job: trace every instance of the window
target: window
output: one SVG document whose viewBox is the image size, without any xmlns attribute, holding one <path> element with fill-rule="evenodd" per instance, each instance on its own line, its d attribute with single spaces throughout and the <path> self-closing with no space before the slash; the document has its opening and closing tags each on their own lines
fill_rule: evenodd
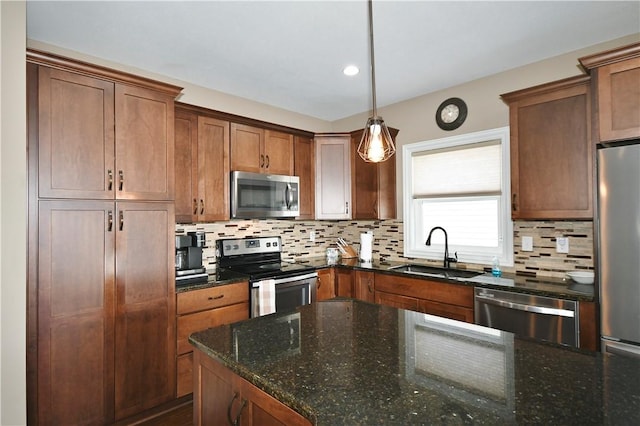
<svg viewBox="0 0 640 426">
<path fill-rule="evenodd" d="M 493 257 L 498 256 L 501 265 L 513 266 L 513 227 L 510 216 L 509 177 L 509 127 L 405 145 L 403 149 L 404 216 L 405 236 L 404 255 L 408 257 L 443 260 L 445 236 L 441 230 L 434 231 L 430 247 L 425 244 L 430 230 L 438 225 L 447 231 L 450 257 L 457 251 L 459 262 L 491 265 Z"/>
</svg>

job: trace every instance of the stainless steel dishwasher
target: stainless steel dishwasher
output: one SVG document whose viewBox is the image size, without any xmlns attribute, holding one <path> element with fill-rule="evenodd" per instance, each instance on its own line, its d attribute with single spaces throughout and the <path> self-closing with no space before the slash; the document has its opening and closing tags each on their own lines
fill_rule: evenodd
<svg viewBox="0 0 640 426">
<path fill-rule="evenodd" d="M 491 289 L 475 287 L 475 324 L 511 332 L 517 335 L 571 346 L 579 348 L 579 332 L 578 303 L 573 301 Z"/>
</svg>

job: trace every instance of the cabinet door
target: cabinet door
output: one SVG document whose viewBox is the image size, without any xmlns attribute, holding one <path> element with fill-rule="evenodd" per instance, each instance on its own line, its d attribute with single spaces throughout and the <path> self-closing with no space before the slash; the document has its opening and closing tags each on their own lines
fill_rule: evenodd
<svg viewBox="0 0 640 426">
<path fill-rule="evenodd" d="M 115 229 L 111 226 L 115 203 L 103 201 L 40 201 L 38 228 L 38 369 L 38 417 L 44 424 L 107 424 L 113 421 L 113 397 L 114 357 L 113 353 L 114 289 L 114 259 Z"/>
<path fill-rule="evenodd" d="M 588 81 L 583 79 L 577 83 L 570 82 L 552 90 L 544 91 L 534 90 L 530 96 L 524 96 L 516 102 L 510 105 L 512 214 L 513 219 L 585 219 L 592 218 L 592 146 L 590 134 L 590 101 Z"/>
<path fill-rule="evenodd" d="M 299 136 L 296 136 L 294 140 L 294 175 L 298 176 L 300 180 L 299 195 L 299 204 L 300 212 L 299 219 L 314 219 L 315 209 L 315 147 L 313 139 Z"/>
<path fill-rule="evenodd" d="M 115 99 L 116 133 L 116 199 L 161 200 L 174 200 L 174 102 L 172 97 L 151 90 L 117 84 Z"/>
<path fill-rule="evenodd" d="M 206 222 L 220 220 L 228 220 L 230 216 L 229 177 L 229 149 L 230 137 L 229 122 L 201 116 L 198 119 L 198 221 Z"/>
<path fill-rule="evenodd" d="M 350 135 L 332 135 L 330 136 L 316 136 L 315 140 L 316 146 L 316 190 L 315 197 L 316 219 L 351 219 L 351 193 L 350 150 Z"/>
<path fill-rule="evenodd" d="M 233 373 L 212 360 L 206 354 L 196 349 L 193 353 L 194 366 L 193 371 L 194 394 L 193 399 L 194 411 L 193 424 L 197 426 L 220 425 L 231 424 L 230 420 L 240 419 L 241 408 L 245 408 L 242 404 L 240 390 L 235 382 Z"/>
<path fill-rule="evenodd" d="M 263 153 L 265 158 L 265 164 L 264 171 L 265 173 L 285 175 L 293 175 L 294 169 L 294 140 L 293 135 L 287 133 L 269 130 L 265 130 L 264 137 Z"/>
<path fill-rule="evenodd" d="M 640 138 L 640 58 L 634 58 L 604 66 L 597 69 L 597 86 L 600 141 L 609 141 Z"/>
<path fill-rule="evenodd" d="M 355 298 L 366 301 L 371 302 L 375 302 L 374 291 L 374 282 L 375 272 L 361 271 L 357 270 L 359 271 L 355 271 L 355 280 L 354 284 L 355 290 Z"/>
<path fill-rule="evenodd" d="M 230 167 L 231 171 L 244 171 L 257 173 L 261 173 L 265 164 L 265 159 L 262 153 L 264 134 L 264 130 L 259 128 L 235 123 L 231 123 Z"/>
<path fill-rule="evenodd" d="M 197 130 L 198 122 L 197 115 L 192 113 L 176 109 L 175 116 L 175 161 L 174 165 L 175 171 L 175 210 L 176 222 L 181 223 L 191 223 L 197 220 L 198 204 L 197 196 L 198 186 L 197 178 L 198 176 L 198 158 L 197 154 L 198 144 L 198 134 Z"/>
<path fill-rule="evenodd" d="M 354 188 L 352 192 L 353 219 L 378 219 L 378 192 L 379 186 L 378 163 L 364 162 L 357 152 L 357 149 L 362 135 L 362 131 L 352 134 L 351 148 L 352 168 L 352 180 Z"/>
<path fill-rule="evenodd" d="M 335 268 L 336 292 L 337 297 L 354 297 L 353 280 L 353 270 L 349 269 Z"/>
<path fill-rule="evenodd" d="M 174 259 L 174 211 L 172 203 L 153 203 L 117 202 L 116 263 L 115 395 L 116 420 L 173 399 L 175 392 L 176 360 Z"/>
<path fill-rule="evenodd" d="M 318 301 L 330 299 L 335 297 L 334 270 L 333 268 L 327 268 L 325 269 L 318 270 L 317 293 L 317 299 Z"/>
<path fill-rule="evenodd" d="M 39 70 L 38 87 L 38 156 L 38 196 L 45 198 L 71 198 L 114 199 L 114 84 L 99 79 L 41 66 Z"/>
</svg>

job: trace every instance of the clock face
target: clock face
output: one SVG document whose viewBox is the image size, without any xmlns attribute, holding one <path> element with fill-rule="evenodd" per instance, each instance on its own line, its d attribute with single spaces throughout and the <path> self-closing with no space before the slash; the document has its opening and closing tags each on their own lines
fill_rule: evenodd
<svg viewBox="0 0 640 426">
<path fill-rule="evenodd" d="M 461 126 L 466 119 L 467 115 L 467 107 L 464 101 L 459 98 L 449 98 L 440 104 L 435 116 L 436 122 L 441 129 L 449 131 L 456 129 Z"/>
<path fill-rule="evenodd" d="M 441 113 L 441 120 L 445 123 L 451 123 L 457 119 L 459 115 L 459 107 L 454 104 L 450 104 L 446 106 L 445 106 Z"/>
</svg>

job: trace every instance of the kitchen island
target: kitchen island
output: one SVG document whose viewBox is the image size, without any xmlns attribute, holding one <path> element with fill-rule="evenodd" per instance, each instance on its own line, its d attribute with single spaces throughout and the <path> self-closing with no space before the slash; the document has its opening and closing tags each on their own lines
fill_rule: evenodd
<svg viewBox="0 0 640 426">
<path fill-rule="evenodd" d="M 271 412 L 273 424 L 305 424 L 331 425 L 416 424 L 640 424 L 640 360 L 572 349 L 520 339 L 509 333 L 433 316 L 349 299 L 332 299 L 284 312 L 194 333 L 189 340 L 196 350 L 194 369 L 194 419 L 199 424 L 214 424 L 219 419 L 225 422 Z"/>
</svg>

